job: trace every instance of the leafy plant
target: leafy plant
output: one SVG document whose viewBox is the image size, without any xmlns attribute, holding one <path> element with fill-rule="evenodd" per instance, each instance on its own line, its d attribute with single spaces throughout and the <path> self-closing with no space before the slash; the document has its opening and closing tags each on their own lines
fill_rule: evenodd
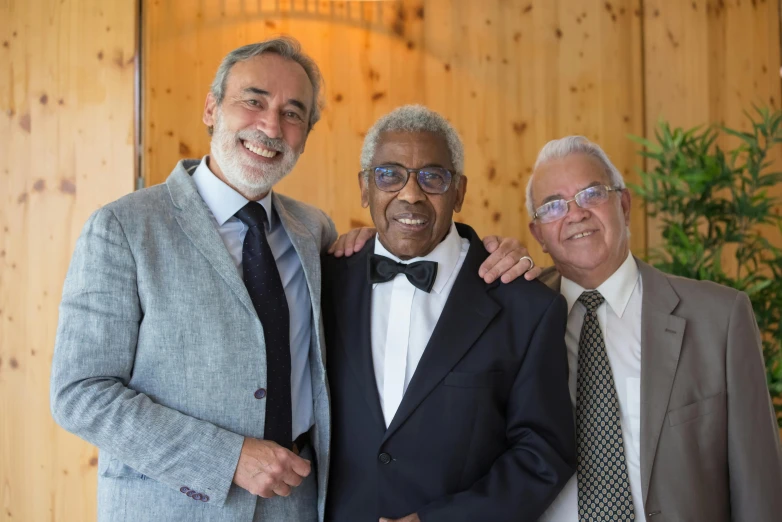
<svg viewBox="0 0 782 522">
<path fill-rule="evenodd" d="M 761 331 L 769 389 L 779 416 L 782 411 L 782 269 L 782 220 L 780 199 L 769 193 L 772 186 L 782 190 L 782 172 L 776 171 L 769 155 L 775 148 L 779 154 L 782 141 L 782 111 L 755 107 L 753 114 L 746 113 L 751 123 L 751 131 L 745 132 L 721 126 L 697 127 L 687 130 L 672 128 L 662 121 L 655 132 L 656 141 L 630 136 L 645 148 L 639 153 L 648 159 L 648 171 L 640 171 L 641 184 L 630 186 L 646 202 L 649 215 L 657 217 L 662 229 L 663 244 L 650 252 L 650 261 L 664 272 L 701 280 L 709 280 L 741 290 L 749 295 Z M 724 136 L 736 146 L 724 150 L 720 145 Z"/>
</svg>

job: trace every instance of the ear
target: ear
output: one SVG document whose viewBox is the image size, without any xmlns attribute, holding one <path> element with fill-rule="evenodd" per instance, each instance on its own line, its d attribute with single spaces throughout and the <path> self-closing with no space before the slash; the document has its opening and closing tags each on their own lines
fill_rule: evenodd
<svg viewBox="0 0 782 522">
<path fill-rule="evenodd" d="M 206 97 L 203 115 L 201 120 L 209 127 L 214 127 L 216 118 L 217 101 L 214 95 L 210 91 Z"/>
<path fill-rule="evenodd" d="M 544 253 L 549 253 L 541 233 L 539 226 L 534 220 L 529 223 L 529 229 L 532 234 L 541 246 Z"/>
<path fill-rule="evenodd" d="M 459 178 L 457 190 L 456 199 L 454 206 L 454 212 L 458 213 L 461 210 L 466 193 L 466 189 L 468 180 L 465 175 L 460 175 Z"/>
<path fill-rule="evenodd" d="M 359 171 L 358 176 L 359 183 L 361 192 L 361 204 L 362 208 L 367 208 L 369 205 L 369 196 L 368 177 L 365 177 L 363 171 Z"/>
<path fill-rule="evenodd" d="M 631 194 L 629 189 L 623 189 L 621 193 L 621 203 L 626 224 L 628 226 L 630 225 L 631 209 Z"/>
</svg>

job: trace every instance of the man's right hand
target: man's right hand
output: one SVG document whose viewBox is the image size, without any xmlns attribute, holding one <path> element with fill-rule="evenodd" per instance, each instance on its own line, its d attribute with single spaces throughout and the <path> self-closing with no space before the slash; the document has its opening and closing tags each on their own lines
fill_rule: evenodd
<svg viewBox="0 0 782 522">
<path fill-rule="evenodd" d="M 244 489 L 255 495 L 267 498 L 278 496 L 287 497 L 291 492 L 291 487 L 299 486 L 302 482 L 311 472 L 311 462 L 301 458 L 292 452 L 273 442 L 246 437 L 244 440 L 233 482 Z"/>
</svg>

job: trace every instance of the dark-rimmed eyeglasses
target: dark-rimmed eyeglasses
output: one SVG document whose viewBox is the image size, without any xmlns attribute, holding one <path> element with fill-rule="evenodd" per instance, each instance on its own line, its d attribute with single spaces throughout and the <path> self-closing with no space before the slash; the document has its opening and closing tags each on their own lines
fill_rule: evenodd
<svg viewBox="0 0 782 522">
<path fill-rule="evenodd" d="M 365 175 L 372 175 L 378 189 L 385 192 L 397 192 L 402 190 L 407 184 L 411 174 L 415 174 L 417 182 L 423 191 L 430 194 L 442 194 L 447 191 L 454 176 L 449 170 L 441 167 L 427 167 L 420 169 L 410 169 L 397 165 L 382 165 L 362 170 Z"/>
<path fill-rule="evenodd" d="M 577 193 L 573 198 L 568 200 L 560 199 L 550 201 L 537 208 L 535 212 L 534 219 L 542 223 L 550 223 L 556 221 L 565 217 L 569 210 L 569 203 L 574 201 L 580 207 L 584 209 L 589 209 L 601 205 L 607 201 L 611 192 L 621 192 L 624 188 L 601 185 L 589 187 Z"/>
</svg>

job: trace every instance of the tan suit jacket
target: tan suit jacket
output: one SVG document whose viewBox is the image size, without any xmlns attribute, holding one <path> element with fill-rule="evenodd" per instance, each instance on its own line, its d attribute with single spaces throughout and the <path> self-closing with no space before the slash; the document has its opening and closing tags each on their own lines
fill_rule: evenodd
<svg viewBox="0 0 782 522">
<path fill-rule="evenodd" d="M 718 284 L 667 275 L 636 258 L 642 278 L 641 472 L 646 521 L 651 522 L 695 521 L 714 522 L 777 522 L 782 520 L 782 452 L 776 420 L 767 387 L 759 332 L 750 302 L 746 294 Z M 539 278 L 553 289 L 559 290 L 561 277 L 555 269 L 549 268 Z"/>
</svg>

